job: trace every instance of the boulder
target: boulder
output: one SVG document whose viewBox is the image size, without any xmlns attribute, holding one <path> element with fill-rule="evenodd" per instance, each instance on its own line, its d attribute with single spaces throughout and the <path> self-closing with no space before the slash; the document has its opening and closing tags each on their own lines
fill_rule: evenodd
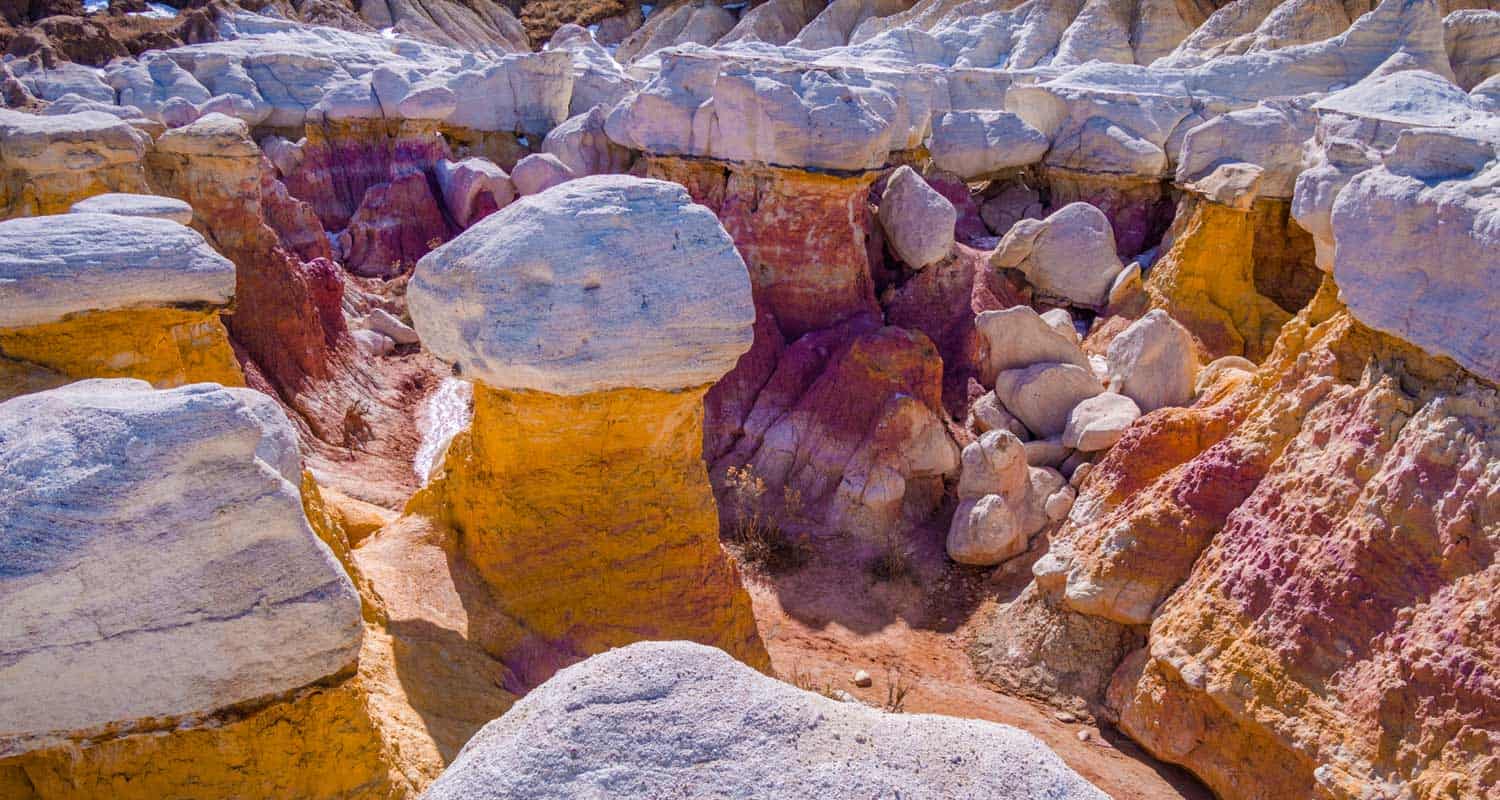
<svg viewBox="0 0 1500 800">
<path fill-rule="evenodd" d="M 550 153 L 536 153 L 521 159 L 511 171 L 511 179 L 519 196 L 535 195 L 579 176 L 556 156 Z"/>
<path fill-rule="evenodd" d="M 468 227 L 487 215 L 510 204 L 516 198 L 516 189 L 509 175 L 491 161 L 478 157 L 470 157 L 457 162 L 444 159 L 435 164 L 434 171 L 447 209 L 461 227 Z"/>
<path fill-rule="evenodd" d="M 419 337 L 413 329 L 383 309 L 375 307 L 366 318 L 365 324 L 368 329 L 388 337 L 398 345 L 407 345 L 419 343 Z"/>
<path fill-rule="evenodd" d="M 604 130 L 606 115 L 603 107 L 595 106 L 585 113 L 572 117 L 549 132 L 542 143 L 542 151 L 553 155 L 577 177 L 590 175 L 624 173 L 629 169 L 632 159 L 631 153 L 608 138 Z"/>
<path fill-rule="evenodd" d="M 716 645 L 755 665 L 767 663 L 745 592 L 718 543 L 718 515 L 703 458 L 703 395 L 751 346 L 754 311 L 747 271 L 724 228 L 679 185 L 627 176 L 591 176 L 518 200 L 422 258 L 407 288 L 408 309 L 424 346 L 474 382 L 472 422 L 454 438 L 428 483 L 407 507 L 410 514 L 457 531 L 455 555 L 470 564 L 503 609 L 505 622 L 482 634 L 485 649 L 509 665 L 522 685 L 540 683 L 556 669 L 588 655 L 641 639 L 684 638 Z"/>
<path fill-rule="evenodd" d="M 190 205 L 178 199 L 156 195 L 120 193 L 105 193 L 74 203 L 69 210 L 76 213 L 109 214 L 132 217 L 148 217 L 168 220 L 185 226 L 191 223 L 194 214 Z"/>
<path fill-rule="evenodd" d="M 1081 339 L 1072 315 L 1067 309 L 1055 308 L 1040 314 L 1041 319 L 1056 332 L 1076 344 L 1081 344 Z"/>
<path fill-rule="evenodd" d="M 649 798 L 683 792 L 695 796 L 755 796 L 777 800 L 852 792 L 864 796 L 1031 798 L 1092 799 L 1105 797 L 1029 734 L 996 723 L 920 714 L 887 714 L 858 703 L 839 702 L 767 677 L 715 649 L 682 642 L 647 642 L 599 655 L 560 673 L 477 734 L 428 792 L 429 800 L 574 797 L 622 794 Z M 578 724 L 555 725 L 558 718 L 573 718 Z"/>
<path fill-rule="evenodd" d="M 981 434 L 994 430 L 1008 431 L 1024 439 L 1030 435 L 1024 425 L 1004 408 L 992 390 L 984 393 L 970 407 L 967 426 L 977 434 Z"/>
<path fill-rule="evenodd" d="M 1080 402 L 1070 413 L 1062 438 L 1063 444 L 1076 450 L 1090 452 L 1107 449 L 1114 445 L 1133 421 L 1142 414 L 1136 403 L 1126 396 L 1112 392 L 1106 392 Z"/>
<path fill-rule="evenodd" d="M 578 394 L 628 386 L 671 391 L 710 384 L 727 371 L 750 345 L 754 314 L 745 267 L 727 234 L 709 210 L 693 203 L 682 186 L 625 176 L 592 176 L 522 199 L 484 220 L 420 261 L 407 291 L 410 311 L 421 339 L 436 356 L 459 364 L 466 375 L 496 388 Z"/>
<path fill-rule="evenodd" d="M 901 166 L 888 177 L 879 208 L 879 219 L 887 241 L 894 253 L 908 266 L 919 269 L 947 257 L 954 248 L 954 225 L 958 217 L 954 206 L 908 166 Z"/>
<path fill-rule="evenodd" d="M 1087 368 L 1089 363 L 1078 342 L 1076 331 L 1071 337 L 1063 333 L 1028 306 L 1014 306 L 1006 309 L 982 312 L 976 316 L 974 324 L 987 346 L 988 356 L 980 377 L 982 384 L 993 385 L 996 377 L 1003 371 L 1021 368 L 1040 363 L 1062 363 Z M 1071 332 L 1071 320 L 1067 325 Z"/>
<path fill-rule="evenodd" d="M 945 544 L 948 556 L 959 563 L 984 566 L 998 564 L 1025 551 L 1032 536 L 1048 522 L 1047 504 L 1050 498 L 1064 488 L 1066 483 L 1055 470 L 1027 466 L 1027 450 L 1014 435 L 1004 431 L 991 431 L 965 447 L 958 494 L 959 500 Z"/>
<path fill-rule="evenodd" d="M 934 118 L 928 149 L 936 166 L 967 180 L 979 178 L 1007 169 L 1040 162 L 1050 144 L 1046 136 L 1016 115 L 1005 111 L 965 110 L 948 112 Z"/>
<path fill-rule="evenodd" d="M 119 117 L 95 111 L 43 116 L 0 109 L 0 218 L 60 213 L 82 198 L 107 192 L 147 192 L 143 159 L 151 137 Z"/>
<path fill-rule="evenodd" d="M 973 499 L 998 494 L 1010 497 L 1023 495 L 1027 488 L 1028 474 L 1024 447 L 1019 439 L 1008 431 L 992 430 L 966 446 L 962 452 L 962 469 L 956 492 L 960 499 Z"/>
<path fill-rule="evenodd" d="M 0 306 L 0 329 L 59 321 L 71 314 L 87 311 L 197 303 L 227 305 L 235 290 L 235 267 L 193 230 L 168 219 L 95 213 L 71 214 L 15 219 L 0 223 Z"/>
<path fill-rule="evenodd" d="M 0 548 L 7 568 L 0 575 L 0 610 L 10 623 L 0 639 L 0 753 L 21 753 L 55 735 L 77 736 L 141 722 L 177 719 L 194 723 L 219 710 L 271 698 L 353 669 L 361 642 L 360 601 L 348 576 L 304 516 L 296 432 L 274 400 L 258 392 L 204 384 L 157 392 L 138 380 L 86 381 L 0 403 Z"/>
<path fill-rule="evenodd" d="M 1124 395 L 1135 402 L 1144 414 L 1166 406 L 1184 406 L 1192 402 L 1198 369 L 1198 363 L 1191 334 L 1164 311 L 1157 308 L 1134 322 L 1111 341 L 1107 351 L 1108 379 L 1111 391 Z"/>
<path fill-rule="evenodd" d="M 1124 266 L 1116 254 L 1115 241 L 1109 219 L 1097 208 L 1086 203 L 1070 203 L 1042 220 L 1021 220 L 1014 225 L 1001 241 L 992 258 L 992 264 L 998 267 L 1018 269 L 1024 273 L 1040 296 L 1081 307 L 1098 309 L 1107 303 L 1113 281 Z"/>
<path fill-rule="evenodd" d="M 1074 364 L 1038 363 L 1027 367 L 1008 370 L 999 373 L 996 380 L 995 391 L 1005 408 L 1017 417 L 1036 435 L 1043 438 L 1059 436 L 1065 430 L 1069 413 L 1080 402 L 1103 392 L 1103 387 L 1088 369 Z"/>
</svg>

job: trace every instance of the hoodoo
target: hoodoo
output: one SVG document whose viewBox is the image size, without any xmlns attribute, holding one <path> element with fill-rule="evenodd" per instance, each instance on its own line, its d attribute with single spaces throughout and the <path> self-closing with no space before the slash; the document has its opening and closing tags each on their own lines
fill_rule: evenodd
<svg viewBox="0 0 1500 800">
<path fill-rule="evenodd" d="M 1500 572 L 1500 6 L 1493 0 L 396 0 L 32 1 L 0 6 L 0 796 L 6 800 L 789 797 L 1449 800 L 1500 797 Z"/>
</svg>

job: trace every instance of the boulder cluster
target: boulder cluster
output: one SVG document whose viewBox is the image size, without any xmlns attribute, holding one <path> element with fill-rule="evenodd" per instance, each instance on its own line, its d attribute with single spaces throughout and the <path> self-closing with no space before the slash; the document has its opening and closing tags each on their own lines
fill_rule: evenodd
<svg viewBox="0 0 1500 800">
<path fill-rule="evenodd" d="M 42 798 L 1103 797 L 1109 764 L 998 723 L 901 712 L 800 685 L 782 623 L 886 637 L 835 609 L 915 593 L 943 624 L 925 633 L 964 653 L 962 692 L 936 693 L 924 709 L 967 716 L 963 691 L 1023 696 L 1117 731 L 1225 798 L 1480 798 L 1500 792 L 1500 561 L 1500 8 L 1489 0 L 831 0 L 226 2 L 39 0 L 0 9 L 0 797 Z"/>
</svg>

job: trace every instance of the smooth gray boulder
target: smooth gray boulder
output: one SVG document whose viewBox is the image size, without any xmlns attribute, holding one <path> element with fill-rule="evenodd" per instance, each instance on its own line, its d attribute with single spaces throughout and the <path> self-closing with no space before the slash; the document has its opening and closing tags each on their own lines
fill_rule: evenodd
<svg viewBox="0 0 1500 800">
<path fill-rule="evenodd" d="M 59 735 L 81 736 L 144 720 L 192 719 L 235 705 L 272 697 L 354 668 L 362 635 L 360 600 L 347 574 L 309 525 L 301 503 L 301 469 L 295 430 L 274 400 L 255 390 L 199 384 L 158 391 L 142 380 L 87 380 L 0 403 L 0 755 L 25 752 Z"/>
<path fill-rule="evenodd" d="M 1127 396 L 1112 392 L 1106 392 L 1080 402 L 1069 414 L 1067 424 L 1062 436 L 1062 443 L 1069 448 L 1084 452 L 1092 452 L 1112 447 L 1122 436 L 1131 423 L 1142 414 L 1138 405 Z"/>
<path fill-rule="evenodd" d="M 576 173 L 555 155 L 548 153 L 534 153 L 521 159 L 511 171 L 510 177 L 518 194 L 522 196 L 534 195 L 578 177 Z"/>
<path fill-rule="evenodd" d="M 992 386 L 999 373 L 1040 363 L 1065 363 L 1088 368 L 1089 363 L 1078 342 L 1076 333 L 1070 337 L 1061 332 L 1030 307 L 1022 305 L 1004 309 L 981 312 L 975 319 L 975 327 L 987 346 L 987 355 L 980 377 L 982 383 Z"/>
<path fill-rule="evenodd" d="M 629 387 L 677 390 L 717 382 L 750 346 L 755 315 L 747 270 L 730 237 L 710 210 L 694 203 L 682 185 L 613 174 L 582 178 L 522 199 L 489 216 L 420 260 L 408 287 L 408 308 L 422 342 L 436 357 L 459 364 L 465 375 L 494 387 L 574 394 Z"/>
<path fill-rule="evenodd" d="M 1106 353 L 1109 388 L 1134 400 L 1143 414 L 1167 406 L 1183 406 L 1192 403 L 1198 368 L 1197 356 L 1191 334 L 1162 309 L 1155 309 L 1134 322 L 1111 341 Z"/>
<path fill-rule="evenodd" d="M 1016 223 L 1003 238 L 990 260 L 995 267 L 1020 269 L 1039 295 L 1071 305 L 1097 309 L 1107 303 L 1114 279 L 1124 267 L 1116 252 L 1114 235 L 1108 218 L 1096 207 L 1087 203 L 1075 202 L 1063 207 L 1042 220 L 1024 219 Z"/>
<path fill-rule="evenodd" d="M 1003 371 L 996 377 L 995 392 L 1007 410 L 1018 418 L 1037 436 L 1044 439 L 1058 436 L 1064 432 L 1070 411 L 1080 402 L 1103 392 L 1103 388 L 1089 369 L 1072 364 L 1040 363 L 1027 367 Z"/>
<path fill-rule="evenodd" d="M 946 258 L 953 250 L 957 213 L 952 203 L 935 190 L 917 173 L 908 166 L 901 166 L 890 175 L 880 202 L 878 216 L 888 244 L 902 262 L 916 270 Z"/>
<path fill-rule="evenodd" d="M 139 306 L 202 303 L 227 304 L 235 289 L 235 267 L 195 231 L 174 221 L 151 217 L 93 213 L 69 213 L 0 221 L 0 328 L 35 325 L 56 321 L 71 313 Z"/>
<path fill-rule="evenodd" d="M 478 732 L 424 796 L 428 800 L 531 800 L 620 797 L 756 798 L 760 800 L 899 797 L 920 800 L 980 797 L 990 800 L 1102 800 L 1106 796 L 1069 768 L 1043 744 L 1027 733 L 996 723 L 923 714 L 889 714 L 858 703 L 833 700 L 765 676 L 715 648 L 688 642 L 643 642 L 602 653 L 563 670 Z"/>
</svg>

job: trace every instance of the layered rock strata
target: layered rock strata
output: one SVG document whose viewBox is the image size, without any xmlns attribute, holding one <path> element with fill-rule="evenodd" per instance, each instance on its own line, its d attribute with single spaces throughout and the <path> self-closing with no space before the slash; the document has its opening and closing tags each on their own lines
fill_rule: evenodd
<svg viewBox="0 0 1500 800">
<path fill-rule="evenodd" d="M 75 213 L 9 220 L 0 224 L 0 376 L 0 398 L 85 377 L 138 377 L 163 388 L 207 381 L 243 386 L 244 380 L 220 316 L 234 297 L 235 267 L 191 229 L 170 220 L 89 213 Z"/>
<path fill-rule="evenodd" d="M 0 781 L 27 798 L 176 796 L 249 792 L 314 797 L 384 797 L 390 792 L 380 744 L 352 676 L 361 642 L 360 601 L 348 576 L 304 515 L 301 467 L 294 430 L 272 399 L 254 391 L 201 384 L 158 392 L 139 380 L 86 381 L 0 403 L 0 485 L 7 485 L 0 513 L 5 570 L 0 571 L 1 662 Z"/>
<path fill-rule="evenodd" d="M 689 638 L 716 645 L 751 664 L 766 664 L 745 594 L 718 543 L 716 508 L 702 460 L 702 395 L 750 345 L 754 313 L 746 270 L 723 227 L 679 186 L 653 180 L 603 176 L 580 179 L 522 200 L 487 218 L 420 262 L 408 293 L 413 320 L 426 345 L 475 381 L 473 422 L 450 446 L 442 468 L 409 507 L 455 529 L 461 554 L 483 577 L 508 621 L 484 644 L 530 685 L 578 658 L 639 639 Z"/>
</svg>

